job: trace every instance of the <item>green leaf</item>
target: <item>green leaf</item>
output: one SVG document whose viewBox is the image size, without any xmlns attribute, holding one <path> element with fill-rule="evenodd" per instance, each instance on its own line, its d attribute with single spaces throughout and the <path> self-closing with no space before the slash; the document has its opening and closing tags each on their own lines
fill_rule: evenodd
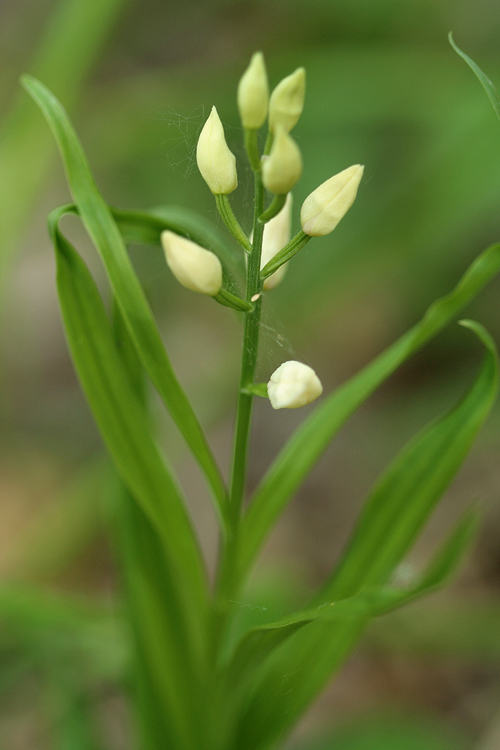
<svg viewBox="0 0 500 750">
<path fill-rule="evenodd" d="M 336 620 L 367 615 L 380 615 L 405 604 L 411 599 L 424 594 L 439 586 L 454 572 L 476 533 L 481 516 L 474 509 L 466 512 L 443 546 L 434 557 L 419 581 L 406 589 L 390 588 L 365 591 L 344 599 L 336 599 L 294 614 L 277 622 L 254 627 L 243 636 L 232 659 L 239 664 L 235 673 L 244 671 L 241 664 L 241 657 L 245 658 L 248 667 L 252 662 L 260 662 L 268 650 L 272 649 L 297 628 L 318 619 Z"/>
<path fill-rule="evenodd" d="M 346 599 L 326 603 L 278 622 L 252 629 L 241 640 L 235 651 L 228 672 L 229 693 L 232 701 L 239 701 L 240 723 L 232 745 L 242 750 L 262 750 L 269 747 L 288 730 L 355 644 L 368 620 L 400 607 L 440 586 L 456 569 L 477 530 L 478 514 L 474 511 L 467 511 L 418 579 L 408 588 L 382 588 L 364 591 Z"/>
<path fill-rule="evenodd" d="M 160 535 L 172 567 L 187 583 L 200 605 L 206 600 L 206 581 L 200 552 L 178 488 L 152 437 L 148 418 L 133 387 L 115 345 L 109 320 L 94 281 L 80 257 L 59 231 L 57 225 L 59 216 L 67 209 L 63 208 L 51 214 L 50 229 L 56 252 L 58 289 L 68 342 L 76 369 L 99 428 L 121 476 Z"/>
<path fill-rule="evenodd" d="M 278 647 L 266 660 L 261 677 L 253 680 L 253 695 L 243 718 L 235 744 L 242 750 L 264 750 L 292 725 L 353 647 L 370 617 L 392 609 L 440 584 L 455 567 L 477 523 L 475 514 L 467 514 L 435 558 L 418 584 L 403 592 L 381 589 L 405 554 L 458 469 L 493 404 L 498 388 L 498 366 L 495 347 L 488 333 L 477 323 L 467 321 L 463 324 L 472 329 L 485 345 L 486 354 L 478 376 L 468 392 L 451 411 L 428 427 L 406 447 L 384 474 L 368 500 L 345 556 L 336 573 L 315 598 L 316 602 L 334 601 L 333 611 L 336 616 L 342 606 L 351 609 L 349 622 L 337 618 L 329 622 L 322 616 L 297 630 L 294 619 L 282 624 L 292 632 Z"/>
<path fill-rule="evenodd" d="M 126 4 L 126 0 L 59 0 L 48 5 L 41 16 L 32 16 L 33 32 L 29 45 L 19 45 L 19 55 L 29 54 L 28 68 L 45 81 L 67 101 L 70 108 L 80 99 L 83 79 L 92 71 L 109 34 Z M 32 105 L 22 91 L 13 90 L 14 98 L 10 109 L 6 111 L 2 102 L 2 121 L 0 125 L 0 159 L 1 169 L 0 192 L 0 282 L 4 281 L 7 264 L 18 246 L 19 235 L 25 232 L 30 210 L 43 189 L 49 165 L 54 149 L 53 141 L 42 121 L 33 117 Z M 10 93 L 14 81 L 9 81 L 9 64 L 5 59 L 2 71 L 2 94 Z M 26 32 L 32 26 L 27 18 Z"/>
<path fill-rule="evenodd" d="M 209 705 L 203 692 L 206 669 L 202 643 L 199 636 L 186 626 L 186 619 L 181 608 L 175 579 L 171 577 L 164 563 L 164 553 L 160 538 L 144 513 L 125 487 L 119 485 L 117 495 L 118 505 L 117 520 L 126 602 L 127 621 L 131 625 L 135 646 L 132 663 L 134 690 L 142 738 L 138 745 L 145 750 L 156 750 L 166 747 L 195 750 L 203 746 L 201 707 Z"/>
<path fill-rule="evenodd" d="M 186 396 L 175 376 L 147 301 L 133 268 L 120 232 L 109 208 L 98 190 L 81 145 L 63 107 L 45 86 L 30 76 L 24 76 L 22 80 L 24 86 L 42 110 L 54 134 L 64 162 L 69 183 L 78 212 L 105 265 L 113 292 L 139 356 L 145 369 L 206 476 L 217 502 L 216 506 L 221 522 L 224 518 L 227 495 L 222 477 L 211 452 L 202 429 Z"/>
<path fill-rule="evenodd" d="M 500 101 L 494 85 L 491 81 L 474 61 L 455 44 L 451 31 L 449 33 L 448 38 L 451 45 L 460 57 L 468 64 L 482 85 L 492 105 L 499 120 L 500 120 Z"/>
<path fill-rule="evenodd" d="M 496 244 L 484 251 L 472 264 L 452 292 L 431 305 L 420 322 L 411 329 L 362 370 L 335 391 L 317 407 L 292 436 L 273 463 L 255 493 L 242 525 L 240 556 L 235 570 L 226 571 L 228 575 L 234 575 L 237 580 L 245 575 L 257 552 L 290 498 L 311 470 L 330 442 L 347 420 L 366 399 L 406 360 L 440 332 L 475 296 L 500 270 L 500 245 Z"/>
<path fill-rule="evenodd" d="M 168 229 L 191 240 L 216 253 L 225 266 L 231 276 L 236 275 L 243 269 L 243 256 L 236 258 L 214 225 L 206 218 L 191 209 L 175 206 L 159 206 L 146 211 L 127 211 L 111 208 L 112 214 L 119 228 L 126 243 L 134 242 L 161 246 L 160 237 L 162 231 Z"/>
<path fill-rule="evenodd" d="M 462 321 L 480 338 L 487 348 L 485 359 L 478 377 L 468 393 L 450 412 L 427 427 L 408 444 L 380 478 L 368 499 L 359 519 L 350 542 L 342 560 L 331 578 L 322 589 L 321 598 L 342 598 L 353 595 L 363 587 L 374 586 L 384 583 L 404 556 L 464 460 L 497 395 L 498 387 L 498 365 L 494 343 L 488 333 L 478 324 L 471 321 Z"/>
</svg>

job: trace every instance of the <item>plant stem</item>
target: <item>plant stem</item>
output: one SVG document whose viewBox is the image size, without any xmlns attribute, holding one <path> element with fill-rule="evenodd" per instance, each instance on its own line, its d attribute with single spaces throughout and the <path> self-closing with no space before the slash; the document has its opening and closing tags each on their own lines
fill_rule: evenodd
<svg viewBox="0 0 500 750">
<path fill-rule="evenodd" d="M 261 278 L 264 280 L 270 276 L 282 265 L 289 260 L 307 244 L 311 237 L 302 231 L 300 231 L 295 237 L 266 264 L 260 273 Z"/>
<path fill-rule="evenodd" d="M 257 139 L 258 133 L 258 129 L 245 129 L 244 134 L 245 146 L 251 167 L 257 173 L 260 169 L 260 157 Z"/>
<path fill-rule="evenodd" d="M 287 194 L 276 194 L 271 203 L 264 213 L 258 218 L 261 223 L 266 223 L 279 213 L 283 207 L 286 201 Z"/>
<path fill-rule="evenodd" d="M 264 192 L 260 172 L 255 171 L 254 175 L 255 179 L 255 197 L 253 243 L 251 252 L 248 257 L 246 299 L 254 305 L 253 311 L 245 314 L 241 371 L 236 418 L 228 522 L 228 531 L 221 554 L 217 584 L 216 600 L 215 650 L 222 637 L 222 633 L 230 608 L 229 601 L 238 584 L 234 576 L 238 542 L 238 532 L 245 487 L 253 395 L 251 391 L 257 359 L 259 330 L 262 298 L 254 299 L 262 290 L 262 281 L 260 277 L 260 267 L 264 226 L 258 219 L 263 210 Z"/>
<path fill-rule="evenodd" d="M 227 195 L 221 194 L 215 194 L 216 205 L 219 213 L 226 226 L 246 252 L 249 253 L 252 251 L 252 246 L 248 238 L 242 229 L 230 205 Z"/>
<path fill-rule="evenodd" d="M 261 309 L 261 297 L 254 299 L 262 290 L 262 281 L 260 277 L 260 266 L 262 246 L 263 226 L 258 219 L 263 210 L 264 194 L 260 173 L 255 172 L 255 212 L 252 250 L 248 259 L 246 302 L 254 302 L 254 310 L 245 316 L 241 372 L 236 421 L 236 425 L 231 482 L 229 515 L 231 528 L 235 530 L 239 519 L 244 493 L 246 474 L 249 434 L 253 395 L 246 390 L 253 382 L 257 359 L 259 330 Z"/>
</svg>

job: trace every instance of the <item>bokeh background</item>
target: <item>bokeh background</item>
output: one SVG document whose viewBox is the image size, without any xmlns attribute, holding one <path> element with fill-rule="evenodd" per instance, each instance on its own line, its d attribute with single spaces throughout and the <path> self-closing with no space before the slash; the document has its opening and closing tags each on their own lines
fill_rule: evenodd
<svg viewBox="0 0 500 750">
<path fill-rule="evenodd" d="M 118 581 L 105 492 L 106 459 L 67 354 L 56 299 L 53 257 L 45 226 L 47 211 L 70 198 L 46 123 L 17 82 L 21 72 L 32 72 L 53 89 L 70 111 L 106 200 L 124 209 L 168 204 L 189 206 L 219 225 L 212 199 L 197 170 L 194 157 L 197 134 L 213 103 L 217 104 L 233 152 L 244 157 L 234 92 L 253 50 L 264 50 L 272 86 L 299 65 L 307 67 L 307 108 L 294 132 L 304 155 L 304 175 L 295 192 L 296 210 L 313 187 L 354 162 L 367 165 L 355 206 L 332 235 L 310 243 L 291 263 L 285 283 L 266 298 L 259 372 L 263 381 L 282 360 L 296 358 L 313 365 L 329 392 L 407 329 L 435 297 L 448 292 L 477 253 L 500 238 L 500 125 L 479 83 L 447 43 L 448 30 L 496 83 L 500 82 L 500 5 L 492 0 L 265 0 L 0 0 L 0 582 L 0 746 L 6 750 L 129 750 L 130 721 L 122 686 L 126 667 L 126 636 L 108 614 L 118 608 Z M 419 566 L 465 506 L 480 499 L 486 515 L 481 534 L 459 579 L 447 590 L 373 624 L 354 655 L 298 728 L 290 746 L 304 750 L 494 750 L 500 746 L 500 415 L 497 408 L 407 566 Z M 453 324 L 383 386 L 345 427 L 286 514 L 265 551 L 246 603 L 278 609 L 321 581 L 337 557 L 366 494 L 378 473 L 412 434 L 459 397 L 477 368 L 481 349 L 470 333 Z M 171 279 L 159 250 L 137 247 L 130 251 L 160 322 L 171 358 L 208 430 L 222 465 L 227 467 L 239 360 L 239 326 L 231 313 L 182 289 Z M 254 484 L 304 413 L 275 413 L 262 401 L 256 407 L 250 482 Z M 167 419 L 158 412 L 158 428 L 190 496 L 207 555 L 213 566 L 215 539 L 207 499 Z M 482 293 L 467 312 L 500 339 L 499 280 Z M 234 206 L 246 227 L 251 219 L 250 174 L 242 158 Z M 103 273 L 77 221 L 68 219 L 67 230 L 105 287 Z"/>
</svg>

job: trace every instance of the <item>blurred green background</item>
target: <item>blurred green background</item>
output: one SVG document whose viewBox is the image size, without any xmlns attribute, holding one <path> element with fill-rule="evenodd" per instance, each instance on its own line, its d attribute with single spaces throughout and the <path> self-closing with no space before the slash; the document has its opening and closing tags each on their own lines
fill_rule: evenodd
<svg viewBox="0 0 500 750">
<path fill-rule="evenodd" d="M 294 133 L 303 152 L 305 169 L 295 193 L 296 226 L 301 202 L 320 182 L 353 163 L 365 163 L 365 176 L 353 208 L 332 235 L 310 243 L 291 263 L 285 283 L 266 298 L 259 371 L 262 381 L 286 358 L 311 363 L 329 392 L 415 322 L 435 297 L 448 292 L 481 249 L 500 239 L 500 126 L 480 85 L 447 43 L 447 32 L 500 85 L 500 5 L 492 0 L 186 0 L 182 3 L 155 0 L 0 0 L 0 421 L 0 744 L 7 750 L 129 749 L 129 718 L 123 694 L 127 640 L 118 623 L 117 577 L 106 498 L 106 459 L 67 354 L 56 300 L 53 257 L 45 226 L 47 211 L 70 198 L 47 124 L 17 83 L 21 72 L 36 74 L 68 107 L 107 201 L 124 209 L 168 204 L 190 206 L 220 226 L 211 196 L 197 171 L 194 155 L 197 135 L 213 103 L 217 104 L 231 148 L 241 160 L 234 208 L 248 228 L 251 204 L 250 172 L 245 164 L 235 100 L 236 85 L 254 49 L 264 50 L 272 86 L 299 65 L 307 67 L 306 109 Z M 409 564 L 418 566 L 462 509 L 479 498 L 485 507 L 485 524 L 466 569 L 451 589 L 372 625 L 357 653 L 301 724 L 290 746 L 315 750 L 494 750 L 500 746 L 500 523 L 498 451 L 500 419 L 496 410 Z M 285 516 L 264 554 L 247 602 L 278 609 L 323 578 L 340 551 L 368 488 L 384 465 L 416 430 L 455 400 L 473 376 L 481 351 L 469 333 L 453 325 L 393 377 L 346 426 Z M 171 279 L 159 251 L 140 247 L 130 250 L 160 322 L 171 358 L 210 433 L 220 464 L 227 467 L 239 360 L 239 327 L 231 313 L 182 289 Z M 303 413 L 275 413 L 263 401 L 256 406 L 250 481 L 255 484 Z M 192 499 L 193 513 L 212 567 L 216 547 L 214 526 L 203 490 L 167 419 L 157 416 L 160 434 Z M 466 311 L 500 339 L 499 279 Z M 103 273 L 76 219 L 66 227 L 105 288 Z"/>
</svg>

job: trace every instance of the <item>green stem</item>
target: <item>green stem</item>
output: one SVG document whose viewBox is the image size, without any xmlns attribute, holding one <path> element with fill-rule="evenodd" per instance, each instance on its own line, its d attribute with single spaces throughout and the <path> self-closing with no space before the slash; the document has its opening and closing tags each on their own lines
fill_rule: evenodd
<svg viewBox="0 0 500 750">
<path fill-rule="evenodd" d="M 311 236 L 307 235 L 301 230 L 295 237 L 266 264 L 260 273 L 262 280 L 264 280 L 273 274 L 277 269 L 291 258 L 304 247 L 311 238 Z"/>
<path fill-rule="evenodd" d="M 246 391 L 252 395 L 268 399 L 268 383 L 255 383 L 246 387 Z"/>
<path fill-rule="evenodd" d="M 230 497 L 230 518 L 234 529 L 239 519 L 245 484 L 251 412 L 253 397 L 250 393 L 244 392 L 253 382 L 257 359 L 259 329 L 262 297 L 254 298 L 262 292 L 262 281 L 260 277 L 260 266 L 262 247 L 263 225 L 257 220 L 263 209 L 264 193 L 260 175 L 255 172 L 255 211 L 253 241 L 253 248 L 248 260 L 246 298 L 247 302 L 254 300 L 254 310 L 245 317 L 245 322 L 239 396 L 238 399 Z"/>
<path fill-rule="evenodd" d="M 271 203 L 267 209 L 263 213 L 259 218 L 260 223 L 265 223 L 269 221 L 277 215 L 281 210 L 286 202 L 287 194 L 276 194 Z"/>
<path fill-rule="evenodd" d="M 242 229 L 230 205 L 227 195 L 219 194 L 214 194 L 218 211 L 227 228 L 247 253 L 252 253 L 252 246 L 248 238 Z"/>
<path fill-rule="evenodd" d="M 264 194 L 260 173 L 255 172 L 255 196 L 253 246 L 248 259 L 246 298 L 248 302 L 254 301 L 254 309 L 245 316 L 240 384 L 237 407 L 228 520 L 228 532 L 221 555 L 217 587 L 216 639 L 220 642 L 230 609 L 229 600 L 239 584 L 234 578 L 235 567 L 233 563 L 237 556 L 239 526 L 246 479 L 248 448 L 253 397 L 251 390 L 257 361 L 258 342 L 262 297 L 254 298 L 262 292 L 262 281 L 260 277 L 260 267 L 264 226 L 258 219 L 263 210 Z"/>
<path fill-rule="evenodd" d="M 244 134 L 245 146 L 250 164 L 252 168 L 255 172 L 260 170 L 260 156 L 258 148 L 258 129 L 245 129 Z"/>
<path fill-rule="evenodd" d="M 213 297 L 216 301 L 225 306 L 240 311 L 248 313 L 252 311 L 254 307 L 253 302 L 248 302 L 235 295 L 234 295 L 222 287 L 216 296 Z"/>
<path fill-rule="evenodd" d="M 273 141 L 273 135 L 270 130 L 267 135 L 267 136 L 264 149 L 264 155 L 267 156 L 270 154 L 271 149 Z"/>
</svg>

